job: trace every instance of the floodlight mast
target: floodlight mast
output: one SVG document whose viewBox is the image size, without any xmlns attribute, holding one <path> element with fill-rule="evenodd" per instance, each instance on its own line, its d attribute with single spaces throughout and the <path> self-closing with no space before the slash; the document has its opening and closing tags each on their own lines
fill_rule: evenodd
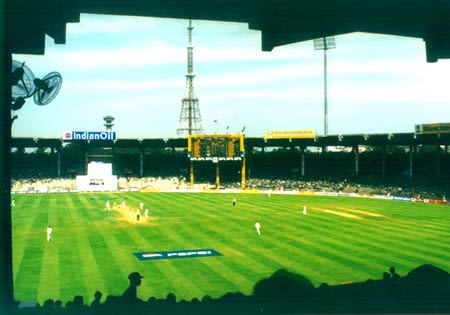
<svg viewBox="0 0 450 315">
<path fill-rule="evenodd" d="M 328 136 L 328 110 L 327 75 L 327 50 L 336 48 L 335 39 L 334 36 L 324 37 L 313 40 L 314 44 L 314 50 L 324 50 L 324 136 Z"/>
<path fill-rule="evenodd" d="M 179 122 L 179 126 L 176 133 L 180 136 L 187 136 L 193 134 L 199 134 L 203 132 L 203 128 L 201 122 L 201 118 L 199 106 L 199 101 L 197 97 L 195 97 L 193 81 L 195 76 L 193 69 L 193 53 L 192 36 L 192 32 L 194 28 L 191 20 L 189 20 L 188 33 L 188 39 L 187 54 L 188 60 L 187 64 L 186 85 L 186 91 L 185 96 L 182 100 L 182 107 Z"/>
</svg>

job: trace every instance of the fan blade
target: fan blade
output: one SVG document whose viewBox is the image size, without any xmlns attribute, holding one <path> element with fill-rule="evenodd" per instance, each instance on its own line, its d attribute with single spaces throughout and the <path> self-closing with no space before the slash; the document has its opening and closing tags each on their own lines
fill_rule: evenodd
<svg viewBox="0 0 450 315">
<path fill-rule="evenodd" d="M 13 104 L 12 102 L 11 109 L 14 111 L 16 111 L 22 108 L 22 107 L 25 103 L 25 99 L 22 97 L 18 97 L 14 102 Z"/>
<path fill-rule="evenodd" d="M 16 99 L 20 97 L 27 98 L 33 95 L 35 88 L 34 79 L 35 79 L 34 75 L 30 69 L 23 63 L 13 60 L 12 65 L 12 80 L 11 93 L 12 99 Z"/>
<path fill-rule="evenodd" d="M 62 79 L 61 75 L 57 72 L 51 72 L 42 79 L 36 79 L 35 82 L 37 89 L 34 95 L 34 102 L 38 105 L 46 105 L 52 101 L 58 94 L 62 84 Z"/>
</svg>

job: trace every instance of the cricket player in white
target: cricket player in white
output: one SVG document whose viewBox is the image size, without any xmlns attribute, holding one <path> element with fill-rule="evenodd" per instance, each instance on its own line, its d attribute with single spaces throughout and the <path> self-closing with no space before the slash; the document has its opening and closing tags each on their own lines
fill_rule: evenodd
<svg viewBox="0 0 450 315">
<path fill-rule="evenodd" d="M 144 212 L 144 215 L 145 219 L 148 219 L 149 211 L 147 207 Z"/>
<path fill-rule="evenodd" d="M 261 224 L 258 222 L 256 222 L 255 225 L 256 231 L 259 236 L 261 234 L 260 231 Z"/>
<path fill-rule="evenodd" d="M 307 208 L 305 204 L 303 207 L 303 215 L 307 215 Z"/>
<path fill-rule="evenodd" d="M 110 211 L 111 209 L 110 201 L 108 201 L 110 200 L 106 201 L 105 208 L 105 210 Z"/>
<path fill-rule="evenodd" d="M 15 201 L 13 198 L 11 201 L 11 207 L 15 207 Z"/>
<path fill-rule="evenodd" d="M 48 226 L 47 229 L 47 240 L 49 243 L 52 239 L 52 231 L 53 231 L 51 226 Z"/>
</svg>

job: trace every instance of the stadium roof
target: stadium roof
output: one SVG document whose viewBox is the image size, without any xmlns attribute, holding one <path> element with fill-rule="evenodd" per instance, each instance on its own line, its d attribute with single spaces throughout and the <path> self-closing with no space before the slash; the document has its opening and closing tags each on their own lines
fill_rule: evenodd
<svg viewBox="0 0 450 315">
<path fill-rule="evenodd" d="M 322 136 L 312 139 L 265 139 L 261 137 L 249 137 L 245 138 L 246 147 L 294 147 L 292 146 L 307 147 L 342 146 L 352 147 L 357 145 L 374 146 L 383 146 L 387 145 L 398 146 L 427 145 L 450 145 L 450 133 L 444 134 L 428 134 L 400 133 L 390 133 L 388 134 L 362 134 Z M 79 141 L 79 143 L 88 147 L 105 147 L 128 148 L 187 148 L 187 139 L 183 138 L 155 139 L 119 139 L 115 141 L 110 141 L 92 140 L 88 142 L 83 142 Z M 41 147 L 46 148 L 50 147 L 57 148 L 61 147 L 63 143 L 61 139 L 38 138 L 12 138 L 12 147 L 32 148 L 37 147 Z"/>
<path fill-rule="evenodd" d="M 442 58 L 450 58 L 450 1 L 434 0 L 339 0 L 208 0 L 175 0 L 171 1 L 163 0 L 146 1 L 138 0 L 38 0 L 31 1 L 19 0 L 6 0 L 5 7 L 8 45 L 13 53 L 43 54 L 45 50 L 45 34 L 49 35 L 58 43 L 65 43 L 66 31 L 66 23 L 79 21 L 80 13 L 88 13 L 194 19 L 241 22 L 248 23 L 250 29 L 260 30 L 262 35 L 262 49 L 269 51 L 277 46 L 327 36 L 355 32 L 366 32 L 388 34 L 423 38 L 426 44 L 427 61 L 432 62 Z"/>
</svg>

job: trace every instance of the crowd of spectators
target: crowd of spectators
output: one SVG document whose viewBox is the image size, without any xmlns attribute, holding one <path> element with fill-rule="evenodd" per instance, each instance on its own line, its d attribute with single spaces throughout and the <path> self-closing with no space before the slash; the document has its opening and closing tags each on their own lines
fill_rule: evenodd
<svg viewBox="0 0 450 315">
<path fill-rule="evenodd" d="M 421 180 L 383 180 L 374 178 L 342 179 L 331 178 L 327 179 L 277 179 L 257 178 L 247 180 L 247 188 L 277 191 L 291 191 L 324 192 L 349 193 L 354 193 L 362 195 L 375 195 L 392 196 L 412 198 L 445 199 L 449 192 L 449 182 L 442 182 L 438 184 Z"/>
<path fill-rule="evenodd" d="M 369 178 L 365 177 L 348 179 L 330 178 L 283 179 L 279 178 L 249 178 L 246 183 L 246 188 L 257 190 L 284 191 L 321 192 L 367 195 L 377 195 L 427 199 L 445 199 L 450 193 L 450 184 L 448 180 L 439 182 L 428 180 L 404 180 L 396 179 L 384 180 L 377 178 Z M 118 190 L 161 191 L 168 191 L 185 190 L 190 188 L 190 183 L 183 176 L 155 177 L 118 177 Z M 29 179 L 13 179 L 11 191 L 17 193 L 32 193 L 61 192 L 76 191 L 76 178 L 31 178 Z M 235 181 L 221 183 L 221 189 L 238 189 L 242 186 L 240 182 Z M 194 189 L 201 190 L 215 188 L 215 184 L 206 182 L 196 182 Z"/>
<path fill-rule="evenodd" d="M 24 193 L 39 192 L 44 193 L 58 191 L 69 191 L 76 190 L 76 180 L 68 178 L 32 178 L 28 179 L 12 179 L 11 184 L 11 192 L 20 192 Z"/>
<path fill-rule="evenodd" d="M 152 190 L 169 191 L 179 189 L 184 189 L 188 188 L 185 179 L 182 177 L 169 176 L 171 177 L 141 177 L 143 178 L 135 177 L 122 177 L 118 179 L 118 190 Z"/>
<path fill-rule="evenodd" d="M 92 301 L 85 301 L 82 295 L 78 295 L 64 305 L 62 301 L 49 299 L 41 305 L 29 305 L 22 303 L 11 308 L 9 314 L 61 315 L 66 314 L 103 314 L 107 315 L 124 314 L 311 314 L 375 314 L 388 313 L 392 314 L 409 313 L 418 313 L 422 314 L 439 313 L 443 314 L 450 312 L 450 274 L 442 269 L 426 264 L 411 271 L 405 276 L 398 275 L 394 267 L 383 273 L 382 278 L 376 280 L 370 279 L 364 282 L 339 285 L 334 286 L 323 283 L 318 287 L 314 286 L 308 278 L 282 269 L 255 284 L 252 295 L 245 295 L 239 292 L 227 293 L 217 299 L 207 295 L 187 301 L 178 299 L 172 292 L 164 298 L 149 297 L 146 301 L 140 298 L 138 292 L 142 277 L 137 271 L 129 274 L 130 285 L 121 296 L 108 296 L 104 298 L 102 292 L 96 291 Z M 144 282 L 152 279 L 143 279 Z"/>
</svg>

